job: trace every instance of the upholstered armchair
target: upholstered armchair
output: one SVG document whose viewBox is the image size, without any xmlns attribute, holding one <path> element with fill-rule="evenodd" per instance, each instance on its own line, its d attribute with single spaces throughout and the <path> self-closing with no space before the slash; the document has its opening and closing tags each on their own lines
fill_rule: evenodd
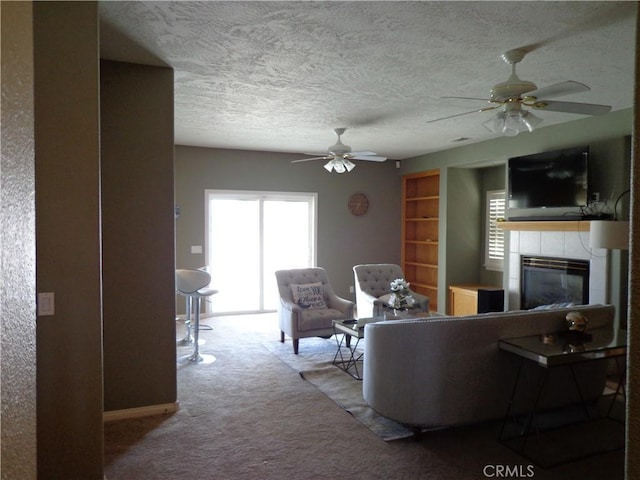
<svg viewBox="0 0 640 480">
<path fill-rule="evenodd" d="M 330 337 L 334 332 L 332 320 L 353 318 L 355 303 L 337 296 L 330 285 L 326 271 L 321 267 L 284 270 L 275 271 L 280 300 L 278 311 L 281 334 L 281 342 L 285 342 L 285 334 L 292 338 L 294 354 L 298 354 L 300 338 L 315 337 Z"/>
<path fill-rule="evenodd" d="M 384 315 L 384 309 L 391 295 L 390 284 L 394 280 L 400 278 L 404 278 L 404 273 L 399 265 L 391 264 L 362 264 L 353 267 L 355 279 L 355 286 L 357 310 L 357 314 L 359 318 L 375 317 Z M 429 312 L 429 297 L 422 295 L 411 290 L 411 293 L 416 302 L 414 308 L 414 312 Z"/>
</svg>

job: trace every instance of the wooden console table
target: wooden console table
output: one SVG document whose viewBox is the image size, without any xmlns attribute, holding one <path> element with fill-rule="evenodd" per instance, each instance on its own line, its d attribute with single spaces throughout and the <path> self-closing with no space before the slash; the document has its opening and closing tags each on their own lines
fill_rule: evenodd
<svg viewBox="0 0 640 480">
<path fill-rule="evenodd" d="M 500 287 L 475 284 L 467 284 L 463 285 L 452 285 L 449 287 L 450 305 L 450 315 L 455 316 L 473 315 L 473 314 L 504 310 L 504 290 Z"/>
</svg>

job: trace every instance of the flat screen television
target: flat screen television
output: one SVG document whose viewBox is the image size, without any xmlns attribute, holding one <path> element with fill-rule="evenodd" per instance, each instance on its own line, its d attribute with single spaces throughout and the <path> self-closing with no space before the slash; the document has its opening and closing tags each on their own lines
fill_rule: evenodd
<svg viewBox="0 0 640 480">
<path fill-rule="evenodd" d="M 570 148 L 510 158 L 508 162 L 508 209 L 568 207 L 580 207 L 588 205 L 588 164 L 589 150 L 588 146 Z"/>
</svg>

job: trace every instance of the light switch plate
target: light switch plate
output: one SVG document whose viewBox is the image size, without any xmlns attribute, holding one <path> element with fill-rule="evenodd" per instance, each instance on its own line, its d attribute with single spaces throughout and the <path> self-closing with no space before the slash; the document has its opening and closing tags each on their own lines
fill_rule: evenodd
<svg viewBox="0 0 640 480">
<path fill-rule="evenodd" d="M 45 292 L 43 293 L 38 293 L 37 298 L 37 308 L 38 316 L 51 316 L 55 314 L 55 294 L 52 292 Z"/>
</svg>

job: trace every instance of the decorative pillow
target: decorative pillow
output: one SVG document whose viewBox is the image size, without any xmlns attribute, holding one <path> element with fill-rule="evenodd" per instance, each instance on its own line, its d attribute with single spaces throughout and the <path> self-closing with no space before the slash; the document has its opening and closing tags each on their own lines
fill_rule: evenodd
<svg viewBox="0 0 640 480">
<path fill-rule="evenodd" d="M 304 309 L 326 309 L 327 306 L 324 300 L 322 283 L 318 282 L 319 283 L 301 284 L 291 284 L 292 295 L 294 303 Z"/>
</svg>

